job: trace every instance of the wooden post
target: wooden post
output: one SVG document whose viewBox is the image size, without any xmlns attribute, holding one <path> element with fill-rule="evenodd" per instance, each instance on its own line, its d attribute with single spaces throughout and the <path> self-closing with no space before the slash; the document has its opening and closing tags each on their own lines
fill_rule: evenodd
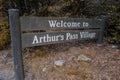
<svg viewBox="0 0 120 80">
<path fill-rule="evenodd" d="M 101 26 L 98 39 L 98 46 L 102 46 L 103 44 L 103 40 L 105 28 L 107 24 L 107 16 L 106 15 L 102 15 L 100 16 L 101 22 Z"/>
<path fill-rule="evenodd" d="M 9 14 L 9 21 L 11 36 L 12 46 L 13 56 L 14 62 L 15 76 L 15 80 L 24 80 L 24 71 L 23 67 L 22 54 L 21 39 L 21 32 L 20 28 L 19 15 L 19 10 L 17 9 L 10 9 L 8 10 Z"/>
</svg>

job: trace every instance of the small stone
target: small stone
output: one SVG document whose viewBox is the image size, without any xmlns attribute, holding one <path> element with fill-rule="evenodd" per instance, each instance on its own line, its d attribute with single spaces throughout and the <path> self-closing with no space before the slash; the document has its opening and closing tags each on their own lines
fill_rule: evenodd
<svg viewBox="0 0 120 80">
<path fill-rule="evenodd" d="M 65 64 L 65 60 L 58 60 L 53 63 L 57 66 L 63 66 Z"/>
<path fill-rule="evenodd" d="M 46 72 L 47 68 L 45 66 L 42 70 L 42 72 Z"/>
<path fill-rule="evenodd" d="M 99 47 L 103 46 L 103 44 L 97 44 L 98 48 Z"/>
<path fill-rule="evenodd" d="M 15 78 L 14 72 L 13 71 L 9 71 L 11 72 L 5 73 L 0 74 L 0 80 L 14 80 Z"/>
<path fill-rule="evenodd" d="M 5 74 L 1 74 L 1 79 L 0 80 L 7 80 L 6 75 Z"/>
<path fill-rule="evenodd" d="M 10 73 L 8 77 L 8 80 L 14 80 L 15 76 L 13 73 Z"/>
<path fill-rule="evenodd" d="M 120 57 L 117 57 L 116 60 L 120 60 Z"/>
<path fill-rule="evenodd" d="M 79 62 L 80 60 L 87 61 L 91 61 L 93 59 L 86 57 L 88 56 L 83 55 L 79 55 L 77 59 Z"/>
<path fill-rule="evenodd" d="M 117 48 L 117 45 L 113 45 L 111 46 L 112 48 L 113 49 Z"/>
</svg>

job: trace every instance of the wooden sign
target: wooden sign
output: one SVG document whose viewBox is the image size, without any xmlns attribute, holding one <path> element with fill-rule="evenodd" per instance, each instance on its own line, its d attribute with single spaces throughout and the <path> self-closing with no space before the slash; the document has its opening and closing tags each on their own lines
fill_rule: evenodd
<svg viewBox="0 0 120 80">
<path fill-rule="evenodd" d="M 107 17 L 102 15 L 101 18 L 102 19 L 90 19 L 72 18 L 60 18 L 36 17 L 19 17 L 19 10 L 17 9 L 9 9 L 9 19 L 10 29 L 12 45 L 14 63 L 15 73 L 15 80 L 23 80 L 25 79 L 24 72 L 23 63 L 22 54 L 22 50 L 23 48 L 36 46 L 52 44 L 66 42 L 72 41 L 73 42 L 79 40 L 83 40 L 98 39 L 98 44 L 102 44 L 103 42 L 104 29 L 105 29 Z M 40 30 L 52 30 L 55 32 L 40 32 Z M 22 32 L 26 31 L 25 32 L 25 33 Z"/>
</svg>

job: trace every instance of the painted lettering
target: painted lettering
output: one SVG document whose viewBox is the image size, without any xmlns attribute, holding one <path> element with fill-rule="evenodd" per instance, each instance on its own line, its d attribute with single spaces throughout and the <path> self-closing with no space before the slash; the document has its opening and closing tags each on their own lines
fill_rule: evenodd
<svg viewBox="0 0 120 80">
<path fill-rule="evenodd" d="M 46 34 L 43 36 L 38 37 L 36 34 L 33 39 L 32 44 L 45 43 L 49 42 L 62 41 L 64 40 L 64 35 L 59 35 L 53 36 L 55 35 L 51 36 L 48 34 Z"/>
<path fill-rule="evenodd" d="M 96 34 L 96 33 L 83 32 L 80 32 L 80 37 L 83 38 L 91 38 L 91 39 L 95 38 Z"/>
<path fill-rule="evenodd" d="M 39 41 L 36 35 L 35 34 L 32 44 L 36 44 L 40 42 Z"/>
<path fill-rule="evenodd" d="M 61 20 L 62 21 L 52 20 L 48 20 L 49 24 L 51 28 L 60 27 L 64 27 L 68 28 L 66 27 L 70 28 L 74 27 L 72 28 L 78 27 L 82 27 L 80 22 L 68 22 Z M 89 26 L 88 23 L 83 23 L 83 27 L 84 27 L 87 26 L 85 27 Z"/>
<path fill-rule="evenodd" d="M 66 40 L 73 40 L 78 39 L 78 34 L 76 34 L 66 33 Z"/>
</svg>

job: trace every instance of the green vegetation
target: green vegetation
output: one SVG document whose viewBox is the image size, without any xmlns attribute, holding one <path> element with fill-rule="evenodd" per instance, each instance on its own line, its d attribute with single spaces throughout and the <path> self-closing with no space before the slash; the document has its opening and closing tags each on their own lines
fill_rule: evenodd
<svg viewBox="0 0 120 80">
<path fill-rule="evenodd" d="M 120 43 L 120 10 L 120 0 L 10 0 L 6 1 L 4 0 L 0 0 L 0 17 L 4 17 L 7 16 L 7 10 L 10 8 L 16 8 L 20 9 L 20 15 L 29 15 L 40 16 L 44 16 L 49 17 L 47 16 L 62 17 L 72 17 L 89 18 L 99 18 L 99 17 L 101 14 L 108 15 L 109 19 L 108 23 L 109 25 L 109 27 L 107 27 L 106 36 L 106 40 L 110 43 Z M 0 35 L 0 42 L 1 40 L 0 46 L 5 46 L 7 42 L 3 43 L 4 39 L 1 37 L 3 34 L 7 36 L 9 35 L 5 33 L 2 32 L 5 32 L 10 33 L 6 31 L 6 29 L 1 28 L 8 25 L 5 25 L 0 22 L 0 33 L 3 33 L 1 34 Z M 5 38 L 8 39 L 10 38 Z M 5 40 L 8 41 L 10 40 Z M 1 41 L 2 39 L 3 41 Z"/>
</svg>

